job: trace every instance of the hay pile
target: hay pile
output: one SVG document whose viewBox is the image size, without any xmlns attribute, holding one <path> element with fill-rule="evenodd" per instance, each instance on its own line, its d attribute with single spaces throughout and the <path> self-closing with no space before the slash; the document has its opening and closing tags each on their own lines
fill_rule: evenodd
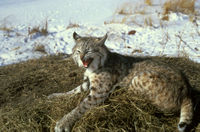
<svg viewBox="0 0 200 132">
<path fill-rule="evenodd" d="M 49 56 L 51 57 L 46 57 L 36 60 L 32 60 L 18 64 L 11 65 L 0 68 L 0 132 L 8 132 L 13 131 L 20 132 L 25 131 L 44 132 L 53 131 L 56 121 L 69 112 L 88 94 L 86 93 L 80 94 L 63 98 L 48 100 L 46 96 L 55 92 L 66 92 L 82 83 L 83 70 L 74 65 L 71 59 L 63 60 L 63 56 Z M 179 118 L 179 114 L 171 114 L 165 115 L 147 102 L 130 93 L 124 88 L 119 88 L 101 105 L 96 107 L 85 114 L 81 120 L 76 123 L 73 129 L 74 132 L 81 131 L 114 131 L 125 132 L 123 131 L 150 132 L 171 132 L 176 130 L 177 125 Z M 194 63 L 186 59 L 154 57 L 150 59 L 154 59 L 172 64 L 183 70 L 188 77 L 190 83 L 195 89 L 200 91 L 200 64 Z M 196 130 L 200 132 L 200 126 L 197 127 L 198 119 L 196 125 Z M 196 117 L 199 117 L 199 113 L 196 113 Z"/>
</svg>

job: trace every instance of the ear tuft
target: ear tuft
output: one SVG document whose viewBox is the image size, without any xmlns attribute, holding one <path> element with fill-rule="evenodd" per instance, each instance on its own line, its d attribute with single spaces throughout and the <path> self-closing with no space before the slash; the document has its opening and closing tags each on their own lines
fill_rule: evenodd
<svg viewBox="0 0 200 132">
<path fill-rule="evenodd" d="M 73 34 L 74 41 L 75 40 L 77 40 L 81 38 L 80 34 L 79 36 L 75 31 Z"/>
<path fill-rule="evenodd" d="M 104 44 L 106 40 L 108 35 L 107 36 L 107 32 L 106 35 L 105 35 L 99 40 L 99 44 L 104 45 Z"/>
</svg>

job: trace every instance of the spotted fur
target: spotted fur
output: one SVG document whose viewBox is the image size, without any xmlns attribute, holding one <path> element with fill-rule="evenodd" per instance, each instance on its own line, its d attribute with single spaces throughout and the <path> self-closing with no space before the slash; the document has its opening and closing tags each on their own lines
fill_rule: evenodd
<svg viewBox="0 0 200 132">
<path fill-rule="evenodd" d="M 69 132 L 73 126 L 75 122 L 81 118 L 84 113 L 93 107 L 103 102 L 107 99 L 109 95 L 114 89 L 116 85 L 121 85 L 126 86 L 128 90 L 132 91 L 137 95 L 144 97 L 154 105 L 164 111 L 175 112 L 180 111 L 180 120 L 178 126 L 178 130 L 182 132 L 186 131 L 187 126 L 191 123 L 193 115 L 193 105 L 192 101 L 190 97 L 190 91 L 189 86 L 186 80 L 180 71 L 173 67 L 163 63 L 159 62 L 155 62 L 152 60 L 147 60 L 143 58 L 135 57 L 124 56 L 119 54 L 110 52 L 104 44 L 107 38 L 107 35 L 101 38 L 93 37 L 82 37 L 74 32 L 73 37 L 76 43 L 73 49 L 73 59 L 80 67 L 84 67 L 86 70 L 84 74 L 84 80 L 83 84 L 72 90 L 66 93 L 55 93 L 49 96 L 49 98 L 56 97 L 66 96 L 70 94 L 79 93 L 83 91 L 90 90 L 89 95 L 75 108 L 69 113 L 56 123 L 55 132 Z"/>
</svg>

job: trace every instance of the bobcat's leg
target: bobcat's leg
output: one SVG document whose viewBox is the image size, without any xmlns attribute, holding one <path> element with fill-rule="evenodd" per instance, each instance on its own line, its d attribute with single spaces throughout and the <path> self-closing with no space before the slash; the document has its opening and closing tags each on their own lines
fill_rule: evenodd
<svg viewBox="0 0 200 132">
<path fill-rule="evenodd" d="M 94 79 L 94 81 L 91 81 L 90 92 L 89 94 L 78 106 L 56 123 L 55 132 L 70 132 L 72 128 L 76 121 L 80 119 L 84 113 L 93 107 L 103 102 L 108 96 L 111 90 L 111 83 L 105 83 L 104 79 L 109 80 L 111 79 L 107 77 L 106 76 L 103 80 L 103 81 L 100 82 L 100 80 Z"/>
<path fill-rule="evenodd" d="M 84 91 L 87 91 L 89 88 L 89 82 L 88 78 L 84 77 L 84 82 L 82 84 L 75 88 L 70 91 L 63 93 L 54 93 L 48 96 L 49 99 L 56 97 L 63 97 L 67 96 L 71 94 L 75 94 L 80 93 Z"/>
<path fill-rule="evenodd" d="M 192 100 L 190 98 L 187 98 L 183 99 L 183 101 L 181 105 L 180 118 L 180 120 L 178 126 L 178 130 L 181 132 L 185 132 L 188 126 L 192 121 L 193 115 L 193 107 Z"/>
</svg>

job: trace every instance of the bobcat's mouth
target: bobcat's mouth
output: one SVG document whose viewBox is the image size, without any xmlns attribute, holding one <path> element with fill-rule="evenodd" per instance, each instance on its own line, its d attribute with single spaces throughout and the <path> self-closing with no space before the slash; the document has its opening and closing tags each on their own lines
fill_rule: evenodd
<svg viewBox="0 0 200 132">
<path fill-rule="evenodd" d="M 82 60 L 82 62 L 85 68 L 88 68 L 91 63 L 93 60 L 93 58 L 90 58 L 86 60 Z"/>
</svg>

